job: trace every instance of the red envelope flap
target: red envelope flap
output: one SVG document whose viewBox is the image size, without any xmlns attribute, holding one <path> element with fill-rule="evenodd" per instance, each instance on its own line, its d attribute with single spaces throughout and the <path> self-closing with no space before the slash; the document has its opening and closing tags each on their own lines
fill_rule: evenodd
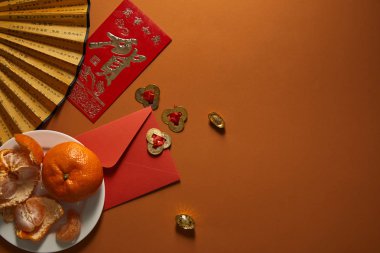
<svg viewBox="0 0 380 253">
<path fill-rule="evenodd" d="M 152 111 L 150 106 L 133 113 L 95 129 L 91 130 L 76 137 L 77 140 L 97 154 L 101 161 L 104 168 L 110 168 L 116 165 L 120 158 L 128 147 Z"/>
</svg>

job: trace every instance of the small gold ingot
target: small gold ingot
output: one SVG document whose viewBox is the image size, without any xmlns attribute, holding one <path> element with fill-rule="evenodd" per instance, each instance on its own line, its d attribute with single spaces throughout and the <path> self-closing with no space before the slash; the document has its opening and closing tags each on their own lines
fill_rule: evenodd
<svg viewBox="0 0 380 253">
<path fill-rule="evenodd" d="M 211 123 L 218 128 L 223 129 L 225 126 L 225 122 L 223 118 L 218 114 L 216 112 L 212 112 L 208 114 L 208 117 Z"/>
<path fill-rule="evenodd" d="M 186 214 L 179 214 L 175 216 L 176 222 L 176 224 L 182 229 L 187 230 L 191 230 L 195 228 L 195 222 L 191 216 Z"/>
</svg>

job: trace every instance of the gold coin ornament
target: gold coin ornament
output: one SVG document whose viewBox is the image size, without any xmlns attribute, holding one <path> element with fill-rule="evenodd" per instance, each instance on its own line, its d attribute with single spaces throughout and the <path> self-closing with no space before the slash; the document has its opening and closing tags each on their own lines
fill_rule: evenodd
<svg viewBox="0 0 380 253">
<path fill-rule="evenodd" d="M 169 148 L 171 145 L 171 138 L 167 133 L 163 132 L 156 128 L 153 128 L 149 129 L 146 135 L 146 139 L 148 143 L 147 145 L 147 149 L 150 154 L 155 156 L 160 155 L 163 151 L 165 149 Z"/>
<path fill-rule="evenodd" d="M 161 116 L 163 122 L 168 125 L 170 130 L 177 133 L 183 131 L 185 123 L 188 117 L 188 113 L 186 109 L 180 106 L 176 106 L 172 109 L 168 109 L 164 110 Z"/>
<path fill-rule="evenodd" d="M 195 222 L 193 218 L 189 215 L 185 214 L 177 214 L 175 218 L 177 226 L 181 228 L 181 229 L 188 230 L 193 230 L 195 227 Z"/>
<path fill-rule="evenodd" d="M 152 111 L 158 109 L 159 103 L 160 91 L 159 87 L 153 84 L 151 84 L 146 87 L 143 87 L 136 90 L 135 95 L 135 99 L 145 107 L 150 106 L 152 107 Z"/>
<path fill-rule="evenodd" d="M 219 114 L 215 112 L 212 112 L 208 114 L 208 117 L 211 123 L 216 127 L 220 129 L 224 129 L 225 127 L 225 122 L 224 120 Z"/>
</svg>

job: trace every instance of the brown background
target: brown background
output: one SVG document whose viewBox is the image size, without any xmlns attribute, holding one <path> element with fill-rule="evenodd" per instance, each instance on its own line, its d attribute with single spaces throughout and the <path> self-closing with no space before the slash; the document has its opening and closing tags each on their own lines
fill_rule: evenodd
<svg viewBox="0 0 380 253">
<path fill-rule="evenodd" d="M 83 241 L 66 252 L 241 252 L 280 253 L 380 252 L 380 206 L 379 201 L 380 155 L 380 2 L 376 0 L 320 0 L 316 1 L 228 0 L 159 1 L 134 0 L 135 4 L 173 38 L 173 42 L 122 95 L 94 125 L 67 101 L 47 127 L 73 136 L 142 108 L 134 99 L 134 90 L 152 83 L 158 84 L 162 91 L 160 107 L 154 114 L 158 119 L 163 109 L 178 105 L 184 105 L 190 113 L 184 132 L 173 135 L 172 154 L 181 176 L 182 182 L 105 212 L 95 230 Z M 93 0 L 91 8 L 91 31 L 93 32 L 120 2 L 116 1 Z M 182 209 L 192 212 L 197 224 L 194 238 L 176 232 L 174 217 Z M 207 113 L 214 110 L 222 114 L 227 122 L 225 135 L 219 133 L 208 125 Z M 19 252 L 1 238 L 0 252 Z M 168 129 L 161 122 L 161 129 Z"/>
</svg>

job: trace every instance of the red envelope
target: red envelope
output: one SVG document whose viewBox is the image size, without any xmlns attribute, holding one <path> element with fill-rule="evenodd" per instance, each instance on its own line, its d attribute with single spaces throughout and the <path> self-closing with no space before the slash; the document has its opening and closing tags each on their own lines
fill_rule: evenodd
<svg viewBox="0 0 380 253">
<path fill-rule="evenodd" d="M 124 0 L 98 28 L 87 41 L 85 57 L 80 69 L 77 80 L 73 87 L 69 96 L 69 101 L 94 123 L 125 90 L 148 66 L 165 48 L 171 41 L 170 37 L 163 31 L 147 16 L 136 6 L 128 0 Z"/>
<path fill-rule="evenodd" d="M 105 210 L 153 191 L 170 184 L 179 181 L 179 176 L 169 150 L 164 150 L 159 156 L 155 157 L 151 156 L 147 151 L 146 133 L 151 128 L 158 128 L 158 123 L 155 119 L 150 106 L 141 110 L 126 116 L 95 129 L 94 129 L 75 137 L 82 143 L 98 155 L 104 168 L 105 194 L 105 199 L 104 210 Z"/>
</svg>

